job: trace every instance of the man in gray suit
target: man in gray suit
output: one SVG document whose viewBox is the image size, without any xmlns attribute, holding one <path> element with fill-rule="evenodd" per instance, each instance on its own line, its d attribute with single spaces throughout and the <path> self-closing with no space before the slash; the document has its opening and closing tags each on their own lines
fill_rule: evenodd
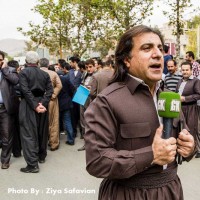
<svg viewBox="0 0 200 200">
<path fill-rule="evenodd" d="M 0 135 L 2 142 L 1 160 L 2 166 L 1 164 L 1 169 L 8 169 L 12 150 L 13 134 L 12 127 L 13 129 L 14 121 L 14 114 L 16 113 L 19 103 L 17 96 L 14 90 L 14 86 L 18 83 L 19 79 L 16 70 L 10 70 L 5 60 L 5 55 L 1 50 L 0 52 Z"/>
</svg>

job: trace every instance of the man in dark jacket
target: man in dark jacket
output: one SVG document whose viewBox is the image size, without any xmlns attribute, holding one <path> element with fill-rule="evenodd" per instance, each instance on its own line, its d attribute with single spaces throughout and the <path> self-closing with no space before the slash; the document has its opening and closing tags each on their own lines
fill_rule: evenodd
<svg viewBox="0 0 200 200">
<path fill-rule="evenodd" d="M 48 117 L 47 108 L 53 92 L 53 89 L 49 75 L 43 71 L 38 68 L 39 57 L 37 53 L 30 50 L 26 55 L 26 59 L 27 67 L 19 73 L 19 79 L 20 89 L 22 94 L 22 98 L 20 104 L 19 114 L 20 130 L 23 153 L 25 159 L 27 163 L 27 167 L 21 168 L 20 172 L 31 173 L 35 173 L 39 172 L 38 161 L 44 164 L 47 153 L 48 129 L 49 129 L 48 122 Z"/>
<path fill-rule="evenodd" d="M 18 84 L 19 79 L 16 70 L 13 71 L 9 69 L 5 60 L 4 61 L 5 56 L 3 52 L 0 51 L 0 136 L 2 140 L 1 162 L 2 164 L 0 168 L 5 169 L 9 168 L 9 163 L 11 155 L 12 150 L 13 136 L 13 131 L 12 131 L 14 123 L 14 115 L 17 111 L 19 103 L 17 96 L 14 89 L 14 85 Z"/>
<path fill-rule="evenodd" d="M 181 65 L 182 79 L 179 80 L 177 84 L 176 92 L 180 94 L 181 98 L 182 111 L 183 111 L 186 122 L 190 130 L 190 134 L 193 135 L 194 138 L 197 142 L 198 136 L 198 114 L 197 101 L 200 100 L 200 83 L 199 79 L 193 76 L 192 73 L 192 65 L 191 63 L 187 61 L 188 62 L 183 62 Z"/>
<path fill-rule="evenodd" d="M 72 125 L 71 116 L 71 111 L 73 106 L 72 101 L 72 97 L 75 89 L 73 85 L 70 81 L 69 74 L 61 75 L 60 76 L 61 82 L 63 87 L 62 88 L 58 96 L 59 106 L 60 118 L 63 124 L 64 130 L 67 131 L 67 137 L 66 144 L 70 145 L 74 145 L 74 133 Z M 64 68 L 61 67 L 64 71 L 64 69 L 68 71 L 70 70 L 70 66 L 67 62 Z"/>
<path fill-rule="evenodd" d="M 68 60 L 70 60 L 70 64 L 72 69 L 69 70 L 69 78 L 71 82 L 75 88 L 76 89 L 78 88 L 81 83 L 82 79 L 82 74 L 79 68 L 78 64 L 80 61 L 80 60 L 77 56 L 73 56 Z M 75 137 L 77 134 L 77 129 L 78 123 L 80 119 L 80 105 L 75 102 L 73 102 L 72 115 L 72 124 Z"/>
<path fill-rule="evenodd" d="M 18 108 L 15 114 L 14 115 L 14 119 L 13 136 L 13 145 L 12 152 L 14 157 L 21 157 L 21 149 L 22 151 L 20 135 L 19 120 L 19 107 Z M 18 74 L 20 69 L 18 61 L 14 60 L 10 60 L 8 63 L 8 65 L 11 69 L 12 70 L 17 71 Z M 19 103 L 21 98 L 21 93 L 19 88 L 19 84 L 18 84 L 14 86 L 14 88 L 15 92 L 18 98 L 18 103 L 17 105 L 19 106 Z"/>
</svg>

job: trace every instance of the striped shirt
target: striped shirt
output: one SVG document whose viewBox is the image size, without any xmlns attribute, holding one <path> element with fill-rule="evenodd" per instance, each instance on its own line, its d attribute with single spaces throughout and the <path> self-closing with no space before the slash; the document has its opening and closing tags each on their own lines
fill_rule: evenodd
<svg viewBox="0 0 200 200">
<path fill-rule="evenodd" d="M 173 73 L 175 74 L 169 74 L 171 73 L 166 74 L 164 82 L 165 89 L 166 88 L 174 92 L 176 91 L 176 87 L 178 82 L 182 77 L 182 74 L 181 73 L 177 71 L 178 72 Z"/>
</svg>

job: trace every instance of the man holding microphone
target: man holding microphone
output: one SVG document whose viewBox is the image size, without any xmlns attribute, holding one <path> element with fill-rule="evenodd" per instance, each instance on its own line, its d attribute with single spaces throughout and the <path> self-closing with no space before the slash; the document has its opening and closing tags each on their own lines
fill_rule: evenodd
<svg viewBox="0 0 200 200">
<path fill-rule="evenodd" d="M 158 116 L 157 105 L 157 99 L 158 95 L 162 90 L 159 84 L 162 76 L 163 66 L 163 47 L 164 43 L 160 32 L 146 26 L 141 25 L 132 28 L 123 34 L 116 49 L 115 58 L 115 67 L 114 78 L 109 86 L 91 103 L 85 114 L 86 126 L 86 133 L 84 137 L 86 142 L 86 155 L 87 171 L 92 175 L 96 177 L 105 178 L 101 184 L 99 194 L 99 199 L 121 200 L 126 199 L 157 199 L 162 200 L 166 199 L 179 200 L 183 200 L 183 193 L 181 184 L 177 174 L 177 167 L 176 156 L 178 152 L 185 160 L 189 161 L 195 153 L 194 137 L 187 131 L 187 127 L 182 118 L 174 118 L 171 136 L 167 139 L 162 138 L 163 131 L 162 118 Z M 183 131 L 178 129 L 181 120 L 183 123 Z"/>
</svg>

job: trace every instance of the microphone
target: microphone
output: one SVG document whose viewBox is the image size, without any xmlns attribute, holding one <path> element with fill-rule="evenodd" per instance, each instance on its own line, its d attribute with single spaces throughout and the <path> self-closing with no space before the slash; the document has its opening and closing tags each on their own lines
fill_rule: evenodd
<svg viewBox="0 0 200 200">
<path fill-rule="evenodd" d="M 163 133 L 162 137 L 165 139 L 167 139 L 171 137 L 171 133 L 173 125 L 173 118 L 175 118 L 179 117 L 181 106 L 180 96 L 178 93 L 172 92 L 161 92 L 158 99 L 158 113 L 160 117 L 163 117 Z"/>
</svg>

